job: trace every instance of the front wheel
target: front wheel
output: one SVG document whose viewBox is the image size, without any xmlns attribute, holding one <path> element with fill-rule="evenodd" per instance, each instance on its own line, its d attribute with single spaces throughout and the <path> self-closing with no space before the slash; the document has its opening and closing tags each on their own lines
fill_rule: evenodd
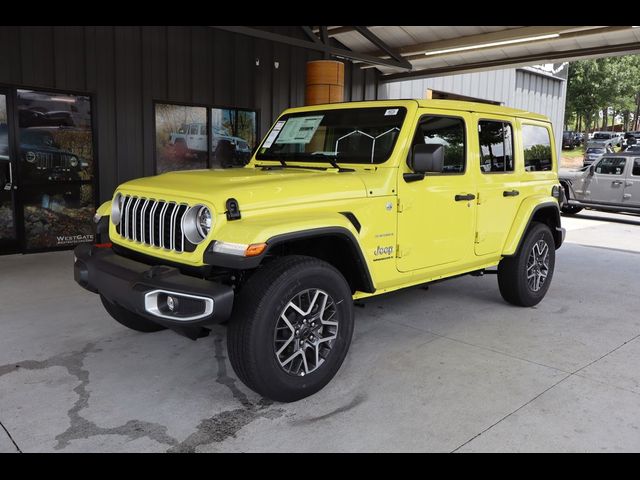
<svg viewBox="0 0 640 480">
<path fill-rule="evenodd" d="M 346 357 L 353 333 L 353 305 L 350 287 L 341 273 L 328 263 L 311 257 L 293 255 L 276 259 L 261 268 L 249 278 L 236 299 L 236 307 L 228 329 L 228 349 L 230 362 L 238 377 L 250 388 L 263 396 L 277 401 L 290 402 L 302 399 L 319 391 L 334 377 Z"/>
<path fill-rule="evenodd" d="M 505 301 L 515 305 L 527 307 L 536 305 L 543 299 L 549 288 L 553 275 L 555 264 L 555 242 L 550 229 L 546 224 L 534 222 L 527 232 L 520 248 L 515 256 L 503 258 L 498 267 L 498 280 L 500 292 Z"/>
</svg>

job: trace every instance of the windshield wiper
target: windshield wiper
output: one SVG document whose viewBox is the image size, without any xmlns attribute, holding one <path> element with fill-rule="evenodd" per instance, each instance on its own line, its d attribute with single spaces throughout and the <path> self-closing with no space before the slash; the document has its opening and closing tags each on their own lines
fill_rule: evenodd
<svg viewBox="0 0 640 480">
<path fill-rule="evenodd" d="M 356 171 L 353 169 L 340 167 L 336 161 L 337 155 L 329 155 L 322 153 L 314 153 L 310 155 L 316 158 L 320 158 L 326 160 L 334 168 L 338 169 L 338 172 L 351 172 Z"/>
</svg>

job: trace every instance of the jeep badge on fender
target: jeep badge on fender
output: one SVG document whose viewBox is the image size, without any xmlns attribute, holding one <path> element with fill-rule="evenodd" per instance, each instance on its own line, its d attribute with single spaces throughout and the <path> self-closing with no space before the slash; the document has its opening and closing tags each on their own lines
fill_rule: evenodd
<svg viewBox="0 0 640 480">
<path fill-rule="evenodd" d="M 507 302 L 528 308 L 542 301 L 552 282 L 556 252 L 565 238 L 560 224 L 557 161 L 551 122 L 544 116 L 494 105 L 446 100 L 392 100 L 319 105 L 283 111 L 244 168 L 172 172 L 122 183 L 96 213 L 96 243 L 75 248 L 74 276 L 79 285 L 98 295 L 109 314 L 121 324 L 144 333 L 168 328 L 195 340 L 207 334 L 212 324 L 228 322 L 228 355 L 237 376 L 249 387 L 269 399 L 288 402 L 302 399 L 320 390 L 335 376 L 347 355 L 354 327 L 354 301 L 467 273 L 479 274 L 496 266 L 499 291 Z"/>
</svg>

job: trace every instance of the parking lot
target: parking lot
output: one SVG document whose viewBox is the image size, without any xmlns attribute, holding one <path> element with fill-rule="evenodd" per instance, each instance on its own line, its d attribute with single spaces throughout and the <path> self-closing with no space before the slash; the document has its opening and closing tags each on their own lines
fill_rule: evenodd
<svg viewBox="0 0 640 480">
<path fill-rule="evenodd" d="M 193 342 L 168 331 L 146 334 L 129 331 L 109 318 L 96 296 L 79 288 L 73 281 L 71 251 L 0 257 L 1 324 L 0 357 L 0 452 L 77 451 L 436 451 L 631 451 L 640 449 L 640 319 L 636 283 L 640 269 L 640 217 L 587 211 L 564 220 L 568 241 L 558 252 L 555 276 L 547 297 L 537 307 L 526 309 L 509 306 L 500 297 L 495 276 L 465 277 L 372 299 L 356 310 L 356 329 L 349 356 L 334 380 L 317 395 L 293 404 L 277 404 L 260 398 L 236 379 L 227 358 L 224 327 L 216 327 L 209 337 Z"/>
</svg>

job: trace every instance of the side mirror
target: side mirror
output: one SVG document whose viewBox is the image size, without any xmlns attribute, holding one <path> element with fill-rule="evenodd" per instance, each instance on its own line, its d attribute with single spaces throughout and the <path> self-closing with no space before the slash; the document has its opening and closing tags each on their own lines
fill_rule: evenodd
<svg viewBox="0 0 640 480">
<path fill-rule="evenodd" d="M 592 175 L 593 175 L 595 171 L 596 163 L 594 162 L 589 168 L 589 174 Z"/>
<path fill-rule="evenodd" d="M 436 173 L 440 173 L 443 171 L 444 159 L 444 149 L 443 145 L 435 144 L 418 144 L 413 147 L 411 155 L 408 162 L 409 167 L 417 174 Z"/>
</svg>

